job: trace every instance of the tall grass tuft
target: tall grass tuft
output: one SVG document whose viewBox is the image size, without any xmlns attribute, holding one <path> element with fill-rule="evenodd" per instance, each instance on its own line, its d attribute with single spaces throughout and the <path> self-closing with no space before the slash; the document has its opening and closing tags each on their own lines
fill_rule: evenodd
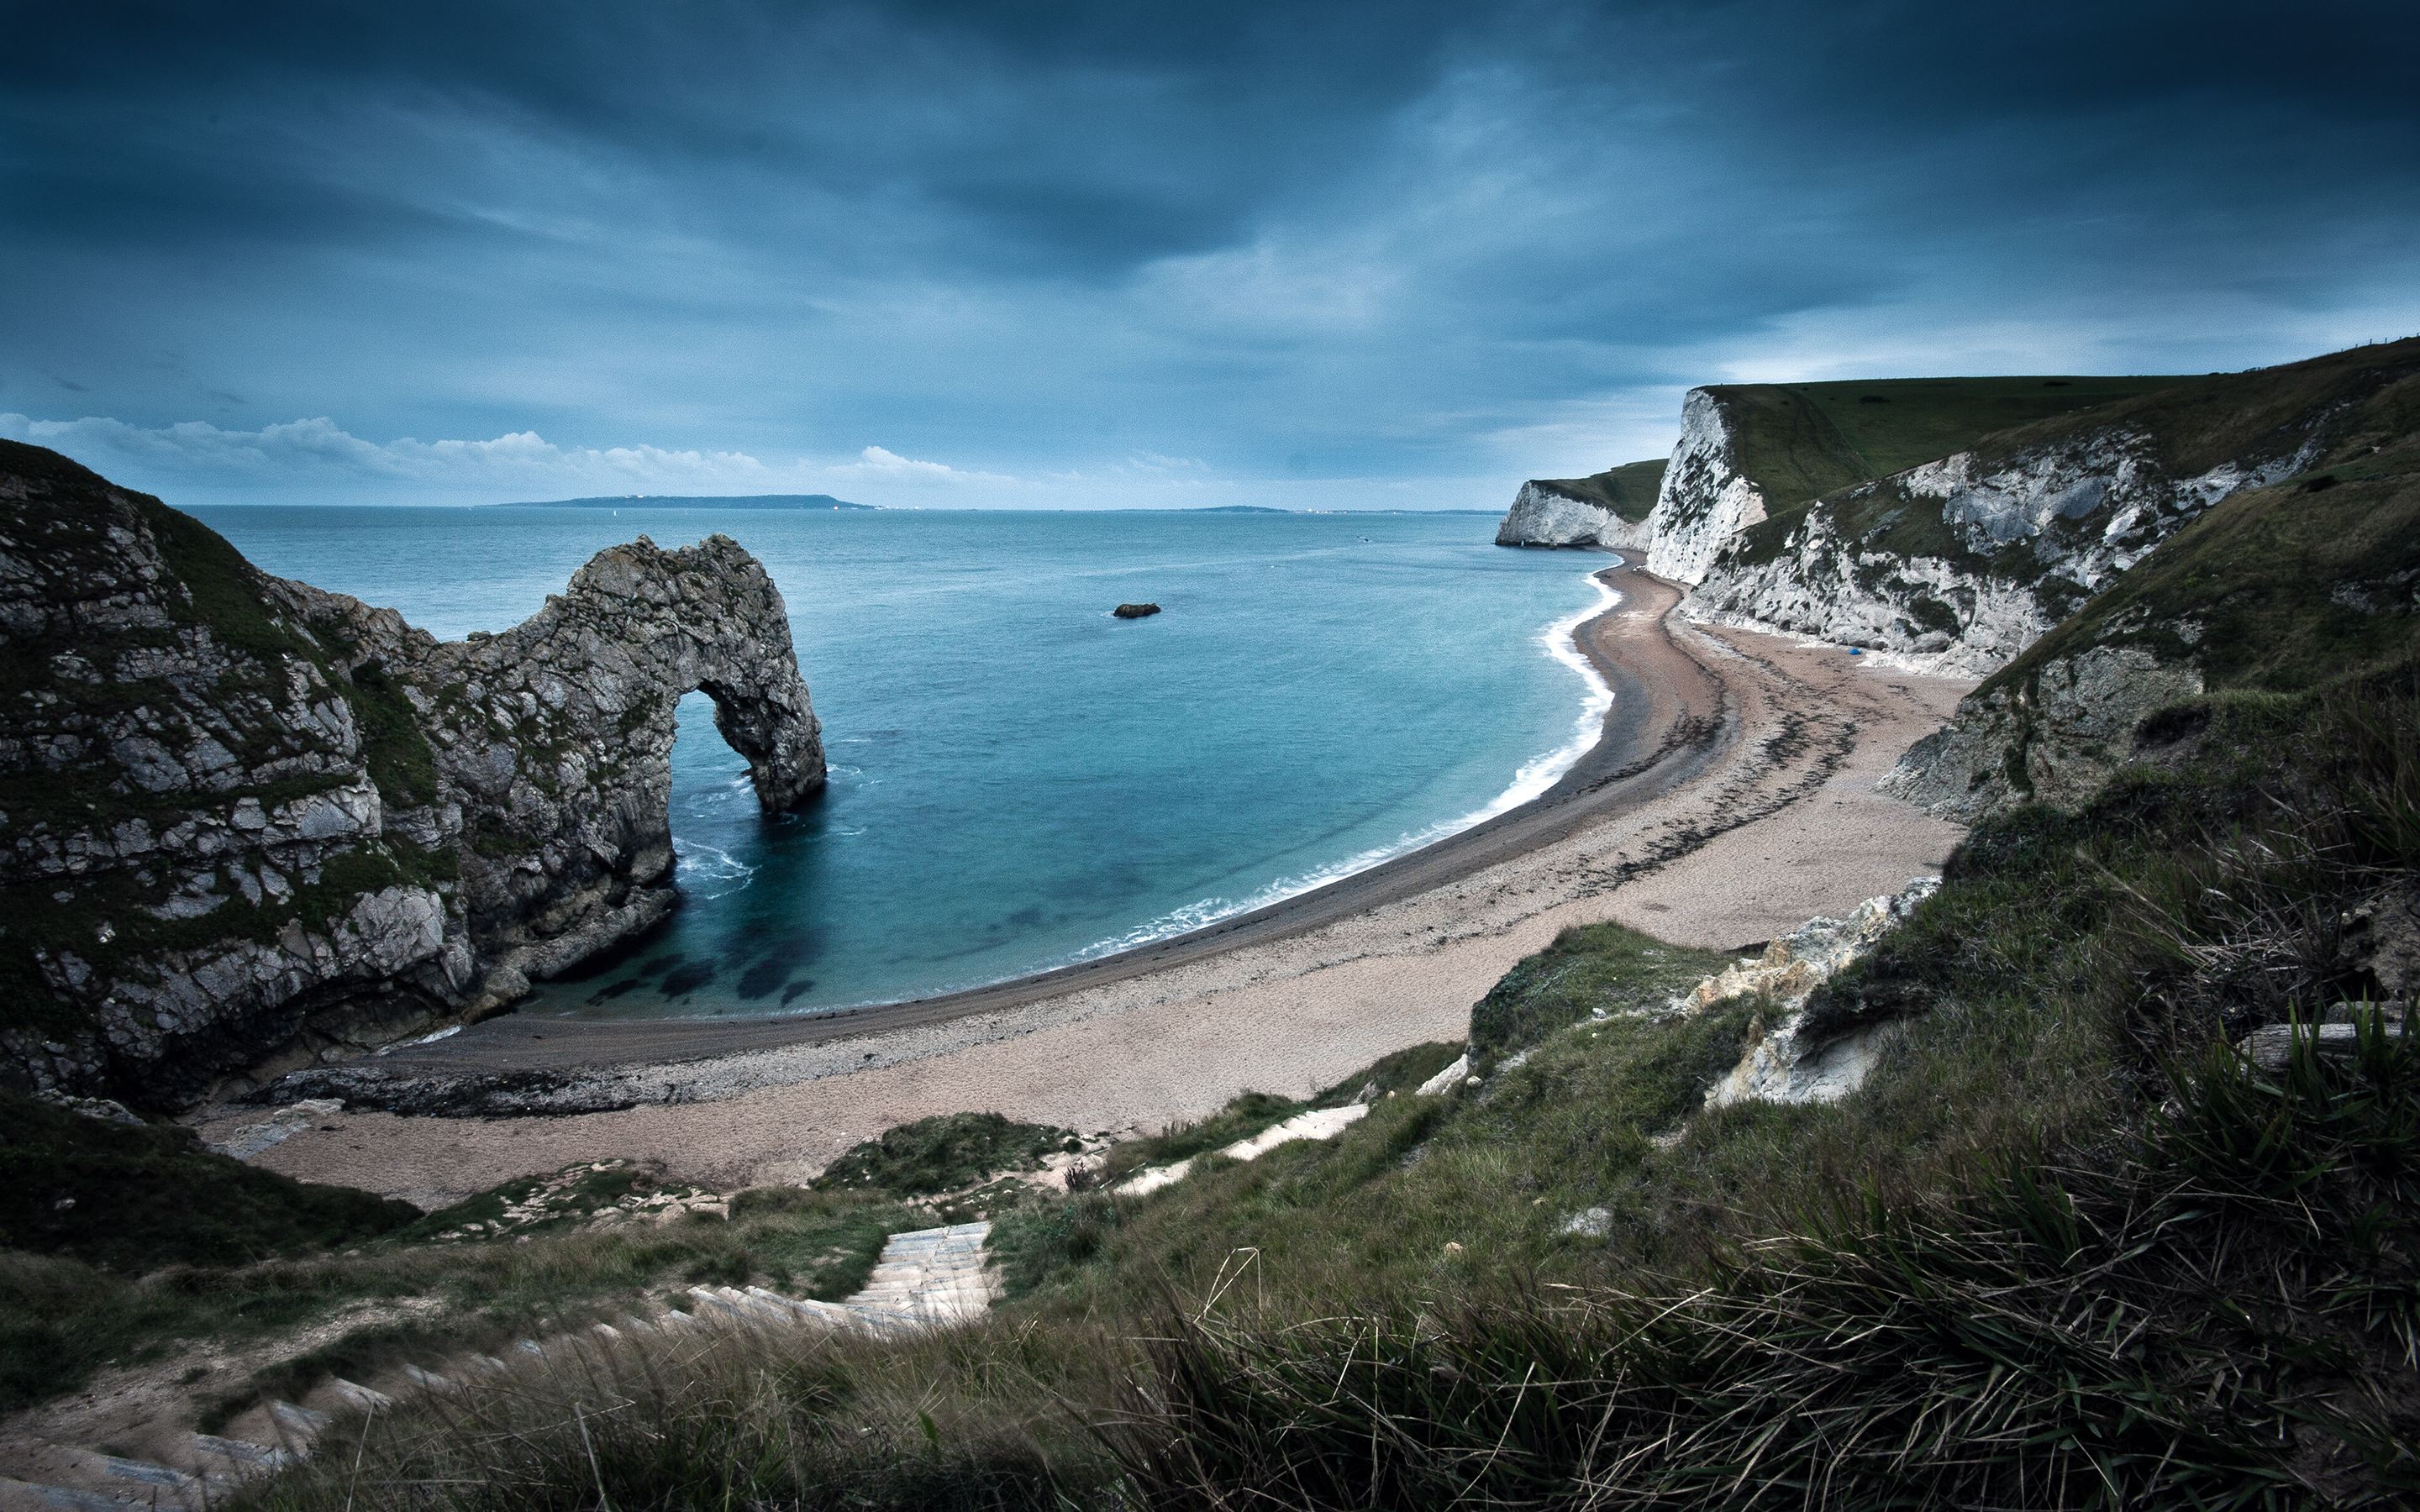
<svg viewBox="0 0 2420 1512">
<path fill-rule="evenodd" d="M 1151 1504 L 1194 1507 L 2273 1507 L 2334 1496 L 2420 1493 L 2410 1384 L 2420 1235 L 2420 1171 L 2413 1165 L 2420 1050 L 2372 1017 L 2350 1067 L 2322 1064 L 2306 1049 L 2274 1080 L 2223 1051 L 2179 1075 L 2179 1104 L 2121 1149 L 2088 1163 L 2010 1157 L 1958 1193 L 1897 1211 L 1875 1198 L 1844 1201 L 1809 1231 L 1763 1242 L 1701 1285 L 1677 1288 L 1540 1290 L 1440 1309 L 1393 1308 L 1287 1323 L 1246 1316 L 1171 1316 L 1151 1349 L 1156 1383 L 1116 1442 Z"/>
<path fill-rule="evenodd" d="M 1118 1467 L 1061 1404 L 1106 1393 L 1105 1369 L 1123 1350 L 1095 1334 L 991 1322 L 899 1343 L 797 1329 L 609 1339 L 596 1335 L 551 1342 L 545 1357 L 330 1427 L 308 1464 L 249 1490 L 234 1505 L 257 1512 L 361 1506 L 452 1512 L 706 1508 L 1044 1508 L 1102 1504 Z"/>
</svg>

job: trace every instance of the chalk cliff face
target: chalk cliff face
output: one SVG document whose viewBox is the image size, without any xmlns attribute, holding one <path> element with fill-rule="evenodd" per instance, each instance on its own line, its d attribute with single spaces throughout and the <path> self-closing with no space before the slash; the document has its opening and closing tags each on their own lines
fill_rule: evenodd
<svg viewBox="0 0 2420 1512">
<path fill-rule="evenodd" d="M 659 918 L 672 907 L 668 763 L 678 697 L 704 688 L 768 811 L 793 807 L 824 782 L 819 730 L 795 663 L 782 598 L 754 559 L 723 536 L 671 552 L 644 541 L 599 553 L 537 615 L 504 633 L 442 645 L 389 610 L 259 573 L 206 526 L 40 449 L 0 441 L 0 882 L 8 905 L 0 941 L 0 1078 L 29 1087 L 112 1092 L 159 1106 L 195 1097 L 227 1076 L 272 1072 L 501 1008 L 539 979 Z"/>
<path fill-rule="evenodd" d="M 1524 484 L 1495 538 L 1498 546 L 1647 549 L 1652 537 L 1648 523 L 1625 521 L 1607 504 L 1579 496 L 1548 481 L 1533 480 Z"/>
<path fill-rule="evenodd" d="M 2359 668 L 2397 664 L 2420 654 L 2420 341 L 2365 350 L 2374 389 L 2335 398 L 2313 416 L 2289 455 L 2304 464 L 2303 479 L 2236 489 L 2215 505 L 2188 499 L 2180 511 L 2197 516 L 2136 562 L 2120 549 L 2101 558 L 2110 585 L 2029 646 L 1962 702 L 1950 726 L 1913 747 L 1880 785 L 1941 815 L 1971 821 L 2024 800 L 2077 808 L 2120 768 L 2143 754 L 2149 717 L 2204 693 L 2234 689 L 2296 692 Z M 2242 467 L 2236 477 L 2274 471 L 2271 463 Z"/>
<path fill-rule="evenodd" d="M 1721 621 L 1775 625 L 1839 643 L 1937 656 L 1943 671 L 1977 675 L 1997 670 L 2096 591 L 2206 509 L 2239 490 L 2292 475 L 2317 455 L 2319 440 L 2304 431 L 2287 451 L 2228 458 L 2203 471 L 2179 477 L 2164 464 L 2152 433 L 2121 424 L 2078 429 L 2018 450 L 1991 447 L 1966 452 L 1818 501 L 1783 530 L 1736 538 L 1718 547 L 1691 603 L 1692 615 Z M 1891 540 L 1892 527 L 1909 519 L 1936 539 L 1906 550 Z"/>
<path fill-rule="evenodd" d="M 1762 490 L 1745 474 L 1738 454 L 1736 424 L 1724 395 L 1698 388 L 1684 396 L 1682 435 L 1671 455 L 1649 524 L 1651 539 L 1647 567 L 1652 574 L 1691 585 L 1701 580 L 1723 542 L 1735 532 L 1768 517 Z"/>
<path fill-rule="evenodd" d="M 1976 676 L 1996 671 L 2164 542 L 2226 498 L 2304 471 L 2349 436 L 2361 407 L 2411 365 L 2381 347 L 2154 393 L 2000 432 L 1965 451 L 1880 479 L 1841 488 L 1714 542 L 1688 605 L 1691 615 L 1722 623 L 1767 625 L 1847 644 L 1932 656 L 1936 670 Z M 1681 565 L 1688 551 L 1659 539 L 1652 558 Z"/>
</svg>

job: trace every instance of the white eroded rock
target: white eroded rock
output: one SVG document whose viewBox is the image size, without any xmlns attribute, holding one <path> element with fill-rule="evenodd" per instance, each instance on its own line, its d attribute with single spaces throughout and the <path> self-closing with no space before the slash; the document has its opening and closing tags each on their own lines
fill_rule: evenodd
<svg viewBox="0 0 2420 1512">
<path fill-rule="evenodd" d="M 1805 1005 L 1815 988 L 1864 955 L 1915 907 L 1939 888 L 1938 877 L 1913 880 L 1900 893 L 1868 899 L 1846 920 L 1815 918 L 1789 935 L 1772 942 L 1761 960 L 1742 963 L 1700 982 L 1675 1005 L 1696 1012 L 1751 992 L 1775 997 L 1779 1022 L 1749 1046 L 1739 1063 L 1707 1094 L 1707 1106 L 1720 1106 L 1748 1099 L 1785 1103 L 1832 1102 L 1856 1089 L 1878 1058 L 1882 1026 L 1864 1026 L 1821 1040 L 1807 1034 Z"/>
<path fill-rule="evenodd" d="M 1229 1159 L 1249 1162 L 1283 1144 L 1298 1140 L 1330 1140 L 1370 1112 L 1370 1104 L 1357 1103 L 1333 1108 L 1316 1109 L 1293 1117 L 1253 1136 L 1226 1146 L 1215 1153 Z M 1192 1159 L 1144 1170 L 1110 1190 L 1116 1196 L 1140 1196 L 1179 1181 L 1192 1169 Z"/>
<path fill-rule="evenodd" d="M 2302 471 L 2326 446 L 2315 414 L 2296 445 L 2280 450 L 2273 436 L 2259 436 L 2246 452 L 2192 474 L 2171 472 L 2161 440 L 2133 421 L 2084 422 L 2051 439 L 2018 447 L 1993 441 L 1814 501 L 1782 542 L 1705 539 L 1709 531 L 1733 532 L 1757 519 L 1714 506 L 1728 475 L 1729 440 L 1710 425 L 1672 514 L 1674 539 L 1651 550 L 1650 568 L 1699 584 L 1686 608 L 1691 618 L 1745 626 L 1772 626 L 1844 644 L 1940 658 L 1926 669 L 1958 676 L 1995 671 L 2164 540 L 2230 496 Z M 1910 520 L 1931 523 L 1912 551 L 1892 531 Z M 1667 489 L 1683 472 L 1678 452 Z"/>
<path fill-rule="evenodd" d="M 1496 545 L 1517 547 L 1622 548 L 1645 551 L 1652 541 L 1649 521 L 1629 522 L 1603 502 L 1575 496 L 1548 482 L 1534 480 L 1525 483 L 1496 534 Z"/>
<path fill-rule="evenodd" d="M 1655 575 L 1693 585 L 1704 577 L 1725 538 L 1768 517 L 1763 494 L 1737 467 L 1734 426 L 1722 397 L 1710 389 L 1693 389 L 1684 397 L 1682 432 L 1661 483 L 1657 501 L 1649 517 L 1650 541 L 1647 569 Z"/>
<path fill-rule="evenodd" d="M 1469 1056 L 1466 1053 L 1416 1088 L 1414 1095 L 1420 1096 L 1444 1095 L 1468 1076 L 1470 1070 Z"/>
</svg>

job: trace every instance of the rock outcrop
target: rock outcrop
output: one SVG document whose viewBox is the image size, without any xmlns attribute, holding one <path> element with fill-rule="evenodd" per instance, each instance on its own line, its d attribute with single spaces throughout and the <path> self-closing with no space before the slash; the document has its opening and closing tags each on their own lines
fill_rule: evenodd
<svg viewBox="0 0 2420 1512">
<path fill-rule="evenodd" d="M 1855 646 L 1929 656 L 1932 670 L 1973 676 L 1997 671 L 2177 532 L 2228 498 L 2304 472 L 2366 428 L 2371 402 L 2420 364 L 2420 342 L 2404 342 L 2154 393 L 2000 432 L 1953 455 L 1876 480 L 1849 486 L 1763 519 L 1736 477 L 1726 487 L 1733 507 L 1659 511 L 1681 534 L 1668 542 L 1661 532 L 1650 559 L 1698 583 L 1688 613 L 1718 623 L 1772 626 Z M 1721 469 L 1719 446 L 1695 466 L 1712 480 Z M 1709 544 L 1709 531 L 1732 532 Z"/>
<path fill-rule="evenodd" d="M 1736 532 L 1767 517 L 1764 489 L 1747 475 L 1739 446 L 1739 428 L 1730 396 L 1715 389 L 1694 389 L 1684 396 L 1682 433 L 1668 465 L 1649 523 L 1650 540 L 1647 570 L 1658 576 L 1694 586 L 1703 578 L 1723 542 Z"/>
<path fill-rule="evenodd" d="M 1557 481 L 1532 480 L 1524 484 L 1496 535 L 1496 545 L 1512 547 L 1647 549 L 1652 536 L 1646 520 L 1624 520 L 1610 503 L 1584 496 Z"/>
<path fill-rule="evenodd" d="M 2152 550 L 1962 701 L 1950 726 L 1911 748 L 1880 786 L 1938 814 L 1969 822 L 2026 800 L 2077 809 L 2124 765 L 2157 755 L 2171 737 L 2153 716 L 2212 692 L 2294 692 L 2356 669 L 2401 662 L 2420 654 L 2420 350 L 2408 342 L 2400 375 L 2364 399 L 2335 409 L 2310 431 L 2319 456 L 2297 450 L 2315 475 L 2237 492 Z"/>
<path fill-rule="evenodd" d="M 819 730 L 792 653 L 783 601 L 759 563 L 726 537 L 667 552 L 644 540 L 599 553 L 537 615 L 507 631 L 442 645 L 390 610 L 261 574 L 201 523 L 40 449 L 0 441 L 0 882 L 8 902 L 0 955 L 9 992 L 0 1013 L 0 1077 L 30 1088 L 112 1094 L 155 1107 L 194 1099 L 226 1077 L 274 1072 L 489 1011 L 672 908 L 669 757 L 678 697 L 703 688 L 768 811 L 791 808 L 824 783 Z"/>
<path fill-rule="evenodd" d="M 1714 1108 L 1746 1100 L 1786 1103 L 1831 1102 L 1856 1090 L 1878 1059 L 1886 1025 L 1859 1025 L 1832 1029 L 1813 1023 L 1806 1010 L 1816 989 L 1869 952 L 1920 903 L 1939 890 L 1939 877 L 1914 879 L 1900 894 L 1866 900 L 1846 920 L 1814 918 L 1787 936 L 1771 942 L 1761 960 L 1738 964 L 1702 981 L 1676 1006 L 1692 1012 L 1746 995 L 1761 994 L 1773 998 L 1775 1022 L 1767 1027 L 1761 1019 L 1740 1061 L 1707 1093 L 1706 1105 Z"/>
<path fill-rule="evenodd" d="M 1922 806 L 1938 816 L 1968 821 L 2029 799 L 2072 810 L 2086 801 L 2133 754 L 2134 733 L 2141 721 L 2164 707 L 2198 696 L 2205 690 L 2201 671 L 2188 662 L 2164 662 L 2140 646 L 2098 646 L 2046 663 L 2036 677 L 1992 687 L 1962 702 L 1952 724 L 1915 744 L 1878 785 L 1881 790 Z"/>
</svg>

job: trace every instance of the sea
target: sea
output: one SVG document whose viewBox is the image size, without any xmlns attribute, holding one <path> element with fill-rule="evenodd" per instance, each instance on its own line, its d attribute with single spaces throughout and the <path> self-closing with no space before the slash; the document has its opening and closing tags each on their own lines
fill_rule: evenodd
<svg viewBox="0 0 2420 1512">
<path fill-rule="evenodd" d="M 702 693 L 683 700 L 673 762 L 672 821 L 682 906 L 645 937 L 539 989 L 522 1013 L 605 1019 L 799 1014 L 931 996 L 1143 946 L 1318 887 L 1477 824 L 1546 790 L 1593 742 L 1611 695 L 1573 647 L 1570 630 L 1613 599 L 1592 578 L 1605 556 L 1496 548 L 1492 516 L 659 509 L 220 506 L 194 511 L 267 571 L 391 607 L 443 640 L 505 627 L 535 611 L 597 549 L 645 534 L 666 548 L 729 533 L 762 560 L 781 590 L 830 764 L 828 791 L 794 814 L 765 818 Z M 1118 621 L 1120 602 L 1156 602 L 1159 615 Z"/>
</svg>

